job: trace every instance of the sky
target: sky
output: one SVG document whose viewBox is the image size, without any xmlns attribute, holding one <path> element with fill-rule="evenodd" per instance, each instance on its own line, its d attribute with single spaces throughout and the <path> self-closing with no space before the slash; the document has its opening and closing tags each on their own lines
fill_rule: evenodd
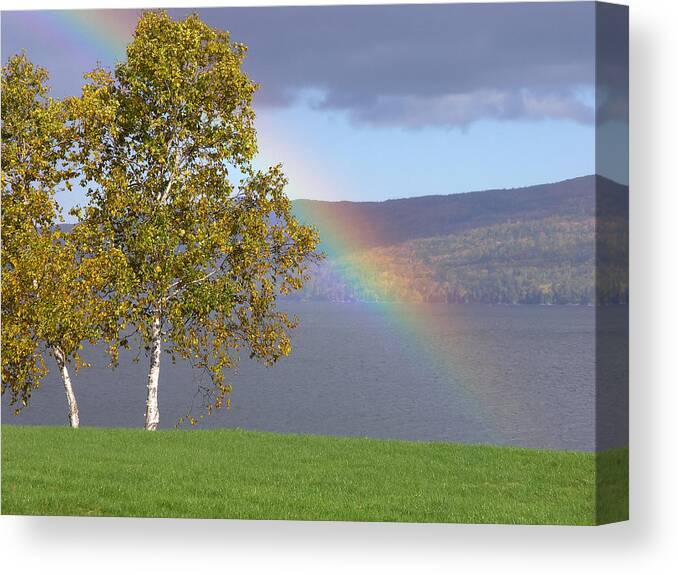
<svg viewBox="0 0 678 575">
<path fill-rule="evenodd" d="M 562 180 L 595 172 L 596 77 L 594 3 L 406 5 L 378 6 L 231 8 L 169 10 L 177 19 L 196 10 L 207 23 L 230 31 L 232 39 L 249 45 L 245 70 L 261 87 L 255 99 L 260 152 L 257 163 L 261 168 L 281 161 L 290 181 L 288 192 L 292 198 L 363 201 L 522 186 Z M 111 67 L 123 58 L 139 12 L 132 10 L 2 12 L 2 60 L 24 49 L 31 60 L 49 70 L 53 96 L 79 94 L 83 74 L 99 63 Z M 618 143 L 626 137 L 625 106 L 611 106 L 605 128 Z M 626 100 L 617 76 L 608 80 L 608 98 Z M 608 176 L 626 183 L 625 170 L 610 169 Z"/>
</svg>

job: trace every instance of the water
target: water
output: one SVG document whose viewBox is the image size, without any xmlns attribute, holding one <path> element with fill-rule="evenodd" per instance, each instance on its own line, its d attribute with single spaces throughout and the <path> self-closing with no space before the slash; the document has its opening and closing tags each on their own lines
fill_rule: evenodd
<svg viewBox="0 0 678 575">
<path fill-rule="evenodd" d="M 397 306 L 388 314 L 377 304 L 285 303 L 286 308 L 300 317 L 302 323 L 293 336 L 293 354 L 270 369 L 248 360 L 241 363 L 240 372 L 233 377 L 232 409 L 219 411 L 201 421 L 200 427 L 237 427 L 269 431 L 500 444 L 560 449 L 593 450 L 628 443 L 625 331 L 626 308 L 611 315 L 606 346 L 610 376 L 602 387 L 600 368 L 596 376 L 595 310 L 591 307 L 561 306 L 439 305 Z M 143 426 L 147 359 L 142 355 L 139 363 L 132 362 L 132 353 L 121 354 L 120 368 L 108 371 L 104 354 L 95 348 L 84 355 L 94 365 L 73 378 L 83 425 L 137 427 Z M 174 364 L 164 355 L 160 381 L 161 427 L 169 428 L 194 405 L 192 415 L 200 415 L 199 398 L 194 396 L 201 379 L 184 363 Z M 3 397 L 2 414 L 4 423 L 61 425 L 66 423 L 66 402 L 58 376 L 53 371 L 35 393 L 29 408 L 14 418 Z M 407 327 L 433 317 L 438 328 L 432 340 L 415 337 Z M 596 390 L 605 389 L 606 426 L 595 420 Z"/>
</svg>

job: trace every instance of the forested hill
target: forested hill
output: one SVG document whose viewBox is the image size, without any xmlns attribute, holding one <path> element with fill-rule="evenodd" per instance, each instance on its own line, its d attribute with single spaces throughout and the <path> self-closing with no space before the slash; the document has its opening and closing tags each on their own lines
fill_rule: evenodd
<svg viewBox="0 0 678 575">
<path fill-rule="evenodd" d="M 295 212 L 303 219 L 317 225 L 321 232 L 335 228 L 337 222 L 350 224 L 353 230 L 369 229 L 369 233 L 361 237 L 360 247 L 371 247 L 391 245 L 412 239 L 444 235 L 492 225 L 513 222 L 524 222 L 556 217 L 572 219 L 594 217 L 597 187 L 598 206 L 603 205 L 608 218 L 628 214 L 628 188 L 601 176 L 584 176 L 559 182 L 520 188 L 491 190 L 447 195 L 436 195 L 397 199 L 380 202 L 329 202 L 310 200 L 295 200 Z"/>
<path fill-rule="evenodd" d="M 601 177 L 587 176 L 555 183 L 521 188 L 438 196 L 427 196 L 376 202 L 321 202 L 305 200 L 295 201 L 295 211 L 301 219 L 317 226 L 323 239 L 337 242 L 341 249 L 328 252 L 330 257 L 313 272 L 312 280 L 296 298 L 338 301 L 363 301 L 386 300 L 400 301 L 589 304 L 597 300 L 609 303 L 627 302 L 628 296 L 628 188 Z"/>
</svg>

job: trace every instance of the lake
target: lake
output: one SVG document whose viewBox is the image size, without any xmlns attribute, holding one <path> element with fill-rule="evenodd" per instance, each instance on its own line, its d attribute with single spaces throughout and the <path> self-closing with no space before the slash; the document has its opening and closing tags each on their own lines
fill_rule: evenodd
<svg viewBox="0 0 678 575">
<path fill-rule="evenodd" d="M 239 372 L 228 379 L 233 385 L 231 410 L 219 410 L 199 423 L 199 427 L 233 427 L 280 432 L 501 444 L 542 448 L 592 450 L 628 444 L 628 372 L 627 307 L 619 306 L 598 309 L 598 341 L 596 341 L 596 309 L 584 306 L 420 305 L 382 305 L 361 303 L 285 302 L 283 307 L 299 316 L 302 325 L 294 332 L 292 354 L 270 369 L 249 360 L 242 361 Z M 123 352 L 118 370 L 108 370 L 102 350 L 88 349 L 84 357 L 94 365 L 73 377 L 82 425 L 142 427 L 144 418 L 147 359 L 134 363 L 130 352 Z M 193 407 L 193 416 L 201 414 L 196 393 L 201 378 L 184 363 L 172 364 L 168 356 L 163 356 L 159 394 L 161 427 L 170 428 Z M 55 369 L 34 394 L 30 407 L 14 418 L 3 397 L 2 418 L 4 423 L 66 425 L 66 400 Z"/>
</svg>

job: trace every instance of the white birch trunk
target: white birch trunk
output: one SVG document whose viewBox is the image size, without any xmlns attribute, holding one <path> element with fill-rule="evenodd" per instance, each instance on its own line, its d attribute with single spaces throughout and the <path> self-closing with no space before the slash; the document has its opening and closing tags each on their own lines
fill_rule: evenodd
<svg viewBox="0 0 678 575">
<path fill-rule="evenodd" d="M 155 315 L 152 323 L 151 338 L 150 361 L 147 388 L 147 395 L 145 419 L 145 429 L 153 431 L 157 428 L 159 421 L 158 396 L 158 385 L 160 368 L 161 348 L 161 321 L 159 315 Z"/>
<path fill-rule="evenodd" d="M 53 347 L 53 354 L 57 363 L 60 372 L 66 395 L 69 410 L 68 417 L 71 428 L 79 428 L 79 412 L 77 403 L 70 378 L 65 355 L 59 347 Z"/>
</svg>

